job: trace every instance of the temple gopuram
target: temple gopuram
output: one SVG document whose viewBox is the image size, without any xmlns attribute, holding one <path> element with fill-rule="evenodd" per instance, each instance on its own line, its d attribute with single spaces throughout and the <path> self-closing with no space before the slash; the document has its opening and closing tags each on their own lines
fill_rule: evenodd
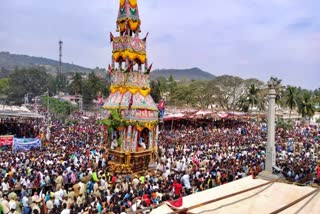
<svg viewBox="0 0 320 214">
<path fill-rule="evenodd" d="M 141 22 L 138 9 L 137 0 L 120 0 L 118 16 L 116 23 L 118 35 L 116 37 L 110 32 L 110 39 L 113 48 L 112 53 L 112 62 L 108 69 L 111 78 L 110 95 L 105 101 L 103 107 L 105 111 L 105 118 L 101 121 L 105 125 L 107 136 L 108 154 L 111 159 L 109 164 L 112 171 L 120 173 L 132 173 L 141 172 L 148 170 L 157 153 L 158 127 L 158 109 L 153 99 L 150 94 L 150 72 L 152 65 L 148 66 L 146 50 L 147 34 L 144 38 L 140 38 L 141 27 Z"/>
</svg>

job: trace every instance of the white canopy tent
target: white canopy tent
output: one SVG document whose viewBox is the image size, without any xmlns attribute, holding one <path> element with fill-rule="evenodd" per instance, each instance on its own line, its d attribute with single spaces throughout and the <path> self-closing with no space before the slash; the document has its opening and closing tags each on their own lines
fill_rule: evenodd
<svg viewBox="0 0 320 214">
<path fill-rule="evenodd" d="M 30 111 L 29 109 L 23 106 L 16 106 L 0 105 L 0 118 L 40 118 L 40 119 L 45 117 L 35 112 Z"/>
</svg>

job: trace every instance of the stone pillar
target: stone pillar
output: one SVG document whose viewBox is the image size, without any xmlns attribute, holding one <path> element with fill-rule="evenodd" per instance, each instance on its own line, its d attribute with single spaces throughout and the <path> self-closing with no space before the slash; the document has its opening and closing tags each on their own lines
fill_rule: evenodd
<svg viewBox="0 0 320 214">
<path fill-rule="evenodd" d="M 275 82 L 271 80 L 269 81 L 268 82 L 269 90 L 268 99 L 269 103 L 268 108 L 268 132 L 267 139 L 268 139 L 267 143 L 266 162 L 266 168 L 265 168 L 267 172 L 272 173 L 273 171 L 273 166 L 275 166 L 275 160 L 276 156 L 275 147 L 275 101 L 276 95 L 275 86 Z"/>
</svg>

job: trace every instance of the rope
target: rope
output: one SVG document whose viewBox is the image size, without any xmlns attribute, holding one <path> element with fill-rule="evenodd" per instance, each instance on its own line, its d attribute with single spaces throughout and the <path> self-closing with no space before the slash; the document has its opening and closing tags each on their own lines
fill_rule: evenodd
<svg viewBox="0 0 320 214">
<path fill-rule="evenodd" d="M 169 214 L 183 213 L 186 213 L 191 210 L 202 206 L 216 202 L 227 198 L 232 197 L 236 195 L 244 193 L 252 190 L 257 189 L 262 187 L 273 183 L 277 181 L 278 180 L 272 180 L 274 181 L 270 181 L 263 184 L 259 185 L 243 190 L 233 193 L 217 198 L 211 200 L 198 204 L 194 205 L 190 207 L 179 210 L 174 211 Z"/>
<path fill-rule="evenodd" d="M 271 214 L 275 214 L 279 213 L 292 206 L 308 197 L 320 191 L 320 189 L 316 189 L 311 192 L 303 196 L 288 204 L 270 213 Z"/>
</svg>

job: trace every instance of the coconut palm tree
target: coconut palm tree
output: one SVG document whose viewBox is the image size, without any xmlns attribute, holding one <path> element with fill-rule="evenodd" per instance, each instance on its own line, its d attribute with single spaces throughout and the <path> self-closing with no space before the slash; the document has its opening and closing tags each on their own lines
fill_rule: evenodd
<svg viewBox="0 0 320 214">
<path fill-rule="evenodd" d="M 265 106 L 264 98 L 262 95 L 263 90 L 262 90 L 254 84 L 252 84 L 248 87 L 247 92 L 247 93 L 239 99 L 238 106 L 239 106 L 241 110 L 246 112 L 255 107 L 256 107 L 260 110 L 264 110 Z"/>
<path fill-rule="evenodd" d="M 298 101 L 299 97 L 298 95 L 298 91 L 296 87 L 289 86 L 286 90 L 285 93 L 285 98 L 284 96 L 285 101 L 285 105 L 290 109 L 289 114 L 289 119 L 291 119 L 291 114 L 292 110 L 298 106 Z"/>
<path fill-rule="evenodd" d="M 76 73 L 74 76 L 73 80 L 69 86 L 69 93 L 72 94 L 78 95 L 82 93 L 83 83 L 82 77 L 80 73 Z"/>
<path fill-rule="evenodd" d="M 249 108 L 251 108 L 251 110 L 254 106 L 258 106 L 260 101 L 259 99 L 259 95 L 260 89 L 258 88 L 253 84 L 252 83 L 249 87 L 247 95 L 247 99 L 249 104 Z"/>
<path fill-rule="evenodd" d="M 315 108 L 314 104 L 311 99 L 312 95 L 310 92 L 304 92 L 302 96 L 298 101 L 298 109 L 299 115 L 300 113 L 302 117 L 307 118 L 305 117 L 311 118 L 315 113 Z"/>
</svg>

